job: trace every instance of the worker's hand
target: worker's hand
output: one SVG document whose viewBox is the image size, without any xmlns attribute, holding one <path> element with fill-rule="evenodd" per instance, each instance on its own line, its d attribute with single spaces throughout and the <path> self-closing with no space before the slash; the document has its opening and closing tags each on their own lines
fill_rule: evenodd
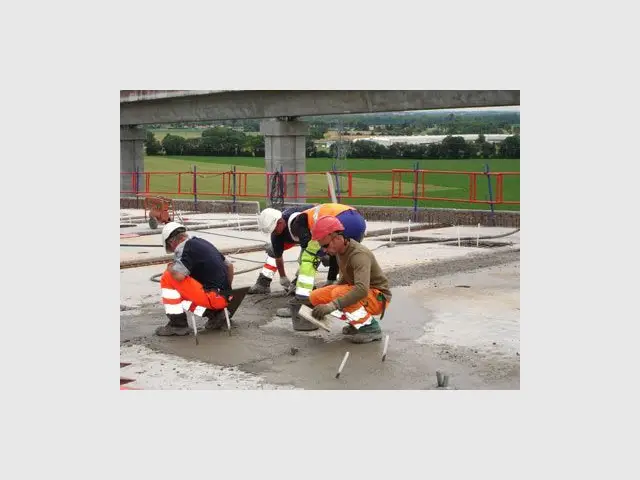
<svg viewBox="0 0 640 480">
<path fill-rule="evenodd" d="M 312 311 L 312 316 L 317 319 L 322 319 L 325 315 L 329 314 L 335 310 L 338 310 L 336 305 L 333 301 L 327 304 L 321 304 L 314 307 Z"/>
<path fill-rule="evenodd" d="M 282 287 L 286 290 L 288 290 L 291 285 L 291 281 L 289 280 L 287 276 L 281 276 L 279 282 Z"/>
</svg>

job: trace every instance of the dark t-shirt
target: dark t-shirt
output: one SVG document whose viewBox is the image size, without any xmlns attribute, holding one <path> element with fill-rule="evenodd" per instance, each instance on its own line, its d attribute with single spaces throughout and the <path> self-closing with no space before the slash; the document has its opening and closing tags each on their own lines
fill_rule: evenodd
<svg viewBox="0 0 640 480">
<path fill-rule="evenodd" d="M 227 274 L 227 267 L 225 264 L 225 257 L 220 253 L 216 247 L 206 240 L 197 237 L 193 237 L 186 241 L 181 255 L 179 259 L 184 266 L 189 270 L 191 276 L 196 280 L 202 284 L 205 291 L 226 291 L 230 290 Z"/>
</svg>

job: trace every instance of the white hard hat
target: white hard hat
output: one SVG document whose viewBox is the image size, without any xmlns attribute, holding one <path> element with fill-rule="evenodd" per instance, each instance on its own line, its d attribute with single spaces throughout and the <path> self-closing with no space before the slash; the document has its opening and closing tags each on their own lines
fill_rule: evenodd
<svg viewBox="0 0 640 480">
<path fill-rule="evenodd" d="M 279 219 L 282 218 L 282 213 L 278 210 L 271 208 L 265 208 L 260 214 L 258 220 L 258 224 L 259 228 L 263 233 L 270 234 L 273 232 Z"/>
<path fill-rule="evenodd" d="M 164 246 L 167 253 L 171 253 L 167 248 L 166 242 L 169 237 L 179 228 L 186 228 L 182 224 L 175 222 L 168 222 L 163 228 L 161 236 L 162 240 L 162 245 Z"/>
</svg>

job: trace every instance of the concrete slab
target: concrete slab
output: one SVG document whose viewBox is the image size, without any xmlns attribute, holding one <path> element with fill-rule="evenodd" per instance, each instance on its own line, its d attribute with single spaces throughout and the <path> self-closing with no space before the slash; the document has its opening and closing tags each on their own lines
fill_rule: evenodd
<svg viewBox="0 0 640 480">
<path fill-rule="evenodd" d="M 268 384 L 258 377 L 241 371 L 235 367 L 230 368 L 217 366 L 203 362 L 186 360 L 178 356 L 160 353 L 140 345 L 129 345 L 121 348 L 121 361 L 133 363 L 120 369 L 121 376 L 133 379 L 127 386 L 138 389 L 149 390 L 255 390 L 292 389 L 293 387 Z"/>
<path fill-rule="evenodd" d="M 238 369 L 176 380 L 171 370 L 166 372 L 166 385 L 160 380 L 163 374 L 156 366 L 148 368 L 148 388 L 189 388 L 188 382 L 193 381 L 193 388 L 226 388 L 262 388 L 257 385 L 271 385 L 310 389 L 423 389 L 436 388 L 435 371 L 440 370 L 450 375 L 450 388 L 481 389 L 518 389 L 519 383 L 519 233 L 508 237 L 513 246 L 493 249 L 427 243 L 410 245 L 397 244 L 389 249 L 388 239 L 372 240 L 366 239 L 363 243 L 373 250 L 381 266 L 388 274 L 392 287 L 393 299 L 381 324 L 390 341 L 386 362 L 381 362 L 382 342 L 365 345 L 353 345 L 343 339 L 339 329 L 334 332 L 296 332 L 291 329 L 291 320 L 275 317 L 275 310 L 287 304 L 277 280 L 272 283 L 272 296 L 247 296 L 234 317 L 235 322 L 231 338 L 224 331 L 199 335 L 200 345 L 196 346 L 192 337 L 166 338 L 152 335 L 155 328 L 167 322 L 160 302 L 159 283 L 150 281 L 150 277 L 163 272 L 164 264 L 121 270 L 121 339 L 122 360 L 145 365 L 151 354 L 142 350 L 138 357 L 131 345 L 140 345 L 171 357 L 162 361 L 169 365 L 193 361 L 193 371 L 200 371 L 201 363 Z M 234 287 L 252 286 L 265 258 L 264 251 L 230 256 L 238 271 L 248 270 L 235 276 Z M 299 249 L 294 247 L 285 253 L 286 268 L 290 278 L 294 276 Z M 440 234 L 445 238 L 458 233 L 453 227 L 416 233 L 421 236 Z M 335 380 L 335 373 L 347 349 L 351 356 L 339 380 Z M 514 230 L 494 227 L 481 227 L 487 236 L 507 233 Z M 478 227 L 460 227 L 461 235 L 469 235 Z M 317 279 L 324 282 L 327 269 L 323 267 Z M 223 237 L 212 237 L 218 246 L 227 241 Z M 238 372 L 248 376 L 249 383 L 242 383 Z M 144 383 L 147 373 L 136 374 Z"/>
</svg>

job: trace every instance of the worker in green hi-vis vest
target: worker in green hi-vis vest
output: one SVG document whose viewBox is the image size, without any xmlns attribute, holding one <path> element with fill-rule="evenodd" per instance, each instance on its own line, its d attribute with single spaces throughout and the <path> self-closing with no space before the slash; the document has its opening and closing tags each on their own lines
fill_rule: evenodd
<svg viewBox="0 0 640 480">
<path fill-rule="evenodd" d="M 301 247 L 301 254 L 299 258 L 299 270 L 291 289 L 296 296 L 289 302 L 289 312 L 278 311 L 279 316 L 291 316 L 294 330 L 306 331 L 317 330 L 317 326 L 303 319 L 298 318 L 297 314 L 302 304 L 310 305 L 308 299 L 314 287 L 316 273 L 321 260 L 325 253 L 316 240 L 312 240 L 311 232 L 318 219 L 324 216 L 331 216 L 339 219 L 345 228 L 344 237 L 360 242 L 364 237 L 366 229 L 366 222 L 363 217 L 354 207 L 336 203 L 328 203 L 318 205 L 303 211 L 291 214 L 288 220 L 288 229 L 294 241 L 299 242 Z"/>
</svg>

